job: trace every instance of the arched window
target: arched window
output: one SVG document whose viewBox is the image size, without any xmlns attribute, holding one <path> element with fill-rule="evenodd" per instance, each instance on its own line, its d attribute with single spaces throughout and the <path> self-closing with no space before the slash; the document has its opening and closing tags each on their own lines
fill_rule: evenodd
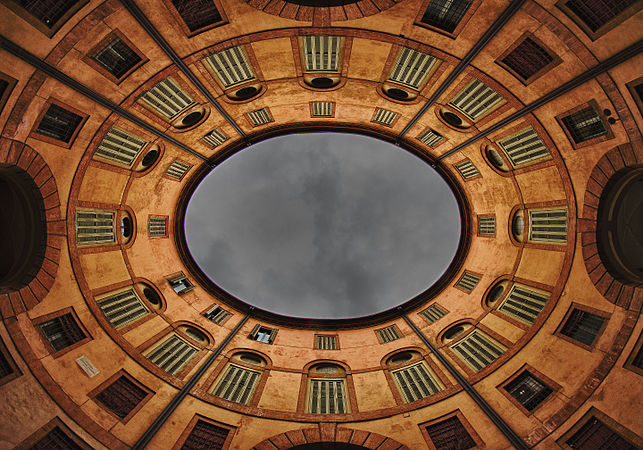
<svg viewBox="0 0 643 450">
<path fill-rule="evenodd" d="M 215 396 L 229 401 L 246 405 L 257 405 L 260 393 L 258 388 L 261 382 L 263 376 L 267 376 L 266 369 L 268 365 L 267 360 L 263 357 L 253 352 L 242 351 L 234 354 L 213 384 L 210 393 Z"/>
<path fill-rule="evenodd" d="M 351 412 L 351 403 L 349 400 L 349 387 L 347 381 L 347 370 L 341 365 L 328 361 L 330 362 L 319 362 L 315 363 L 309 367 L 307 373 L 304 377 L 306 388 L 305 412 L 315 414 L 345 414 Z"/>
<path fill-rule="evenodd" d="M 422 356 L 418 351 L 412 350 L 405 350 L 388 357 L 385 364 L 394 382 L 404 401 L 408 403 L 433 395 L 444 389 L 444 385 Z"/>
</svg>

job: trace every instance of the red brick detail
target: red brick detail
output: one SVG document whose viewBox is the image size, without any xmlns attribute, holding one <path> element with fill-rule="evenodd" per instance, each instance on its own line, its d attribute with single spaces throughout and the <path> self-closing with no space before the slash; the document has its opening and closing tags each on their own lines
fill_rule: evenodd
<svg viewBox="0 0 643 450">
<path fill-rule="evenodd" d="M 272 444 L 277 448 L 281 450 L 283 449 L 284 450 L 292 448 L 293 444 L 288 439 L 285 434 L 281 434 L 281 435 L 274 436 L 269 439 Z"/>
<path fill-rule="evenodd" d="M 23 303 L 27 309 L 31 309 L 32 308 L 38 304 L 38 300 L 37 299 L 31 291 L 29 287 L 27 286 L 26 286 L 19 291 L 22 299 Z"/>
<path fill-rule="evenodd" d="M 302 430 L 293 430 L 286 433 L 286 437 L 292 442 L 293 446 L 302 445 L 307 443 L 307 442 L 303 433 Z"/>
<path fill-rule="evenodd" d="M 318 428 L 307 428 L 302 430 L 307 442 L 310 443 L 320 442 L 321 438 L 320 433 Z"/>
<path fill-rule="evenodd" d="M 363 445 L 370 433 L 366 431 L 362 430 L 355 430 L 351 438 L 350 443 L 358 445 Z"/>
<path fill-rule="evenodd" d="M 5 319 L 14 315 L 10 300 L 8 294 L 0 294 L 0 315 L 1 313 L 3 319 Z"/>
<path fill-rule="evenodd" d="M 379 447 L 387 438 L 381 435 L 371 433 L 364 443 L 363 445 L 368 448 L 371 449 L 379 449 Z"/>
<path fill-rule="evenodd" d="M 321 422 L 315 427 L 310 427 L 291 431 L 273 436 L 255 445 L 251 448 L 258 450 L 267 449 L 284 449 L 303 444 L 321 442 L 327 442 L 348 443 L 365 446 L 365 448 L 383 450 L 406 449 L 407 447 L 392 439 L 377 433 L 360 430 L 355 430 L 341 427 L 337 427 L 336 423 L 327 423 Z"/>
</svg>

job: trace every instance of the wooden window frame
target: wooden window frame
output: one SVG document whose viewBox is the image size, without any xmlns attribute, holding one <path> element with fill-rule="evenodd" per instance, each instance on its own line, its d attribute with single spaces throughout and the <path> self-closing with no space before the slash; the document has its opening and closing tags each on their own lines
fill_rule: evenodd
<svg viewBox="0 0 643 450">
<path fill-rule="evenodd" d="M 221 326 L 226 322 L 234 315 L 230 310 L 223 307 L 220 302 L 215 302 L 200 312 L 200 315 L 210 322 L 216 325 Z M 213 321 L 207 317 L 206 316 L 206 315 L 210 309 L 211 310 L 214 306 L 216 306 L 227 313 L 227 316 L 219 323 Z"/>
<path fill-rule="evenodd" d="M 119 29 L 115 29 L 108 34 L 85 55 L 84 55 L 81 60 L 105 77 L 117 85 L 121 83 L 135 71 L 149 61 L 145 54 L 137 48 L 135 44 L 130 41 Z M 119 38 L 128 47 L 141 58 L 141 61 L 132 66 L 126 73 L 119 78 L 115 76 L 95 60 L 95 56 L 107 47 L 115 38 Z"/>
<path fill-rule="evenodd" d="M 51 39 L 60 29 L 64 24 L 89 2 L 89 0 L 79 0 L 76 5 L 72 6 L 50 29 L 28 11 L 13 0 L 0 0 L 5 6 L 32 26 Z"/>
<path fill-rule="evenodd" d="M 177 450 L 181 449 L 187 439 L 198 422 L 199 420 L 228 430 L 228 434 L 221 449 L 222 450 L 227 450 L 230 446 L 237 429 L 236 427 L 222 423 L 198 414 L 195 414 L 182 433 L 177 441 L 172 448 L 172 450 Z"/>
<path fill-rule="evenodd" d="M 633 361 L 638 353 L 640 352 L 643 345 L 643 330 L 640 334 L 634 347 L 627 359 L 623 367 L 640 375 L 643 376 L 643 369 L 633 365 Z"/>
<path fill-rule="evenodd" d="M 461 177 L 464 182 L 467 182 L 481 178 L 482 178 L 482 174 L 476 165 L 468 158 L 466 158 L 461 160 L 456 163 L 452 164 L 454 171 Z M 475 175 L 470 177 L 466 177 L 457 166 L 468 162 L 469 162 L 478 173 Z"/>
<path fill-rule="evenodd" d="M 578 432 L 590 419 L 595 418 L 597 419 L 613 431 L 620 435 L 624 440 L 628 441 L 636 447 L 643 448 L 643 439 L 635 433 L 617 422 L 594 406 L 591 406 L 583 416 L 566 432 L 555 442 L 563 449 L 573 449 L 565 443 L 568 440 Z"/>
<path fill-rule="evenodd" d="M 468 270 L 464 270 L 453 286 L 455 288 L 467 294 L 471 294 L 480 283 L 483 277 L 483 275 L 484 274 L 475 272 Z M 464 288 L 459 286 L 460 281 L 464 278 L 465 274 L 469 274 L 478 277 L 478 281 L 477 281 L 475 286 L 470 290 L 469 291 L 464 289 Z"/>
<path fill-rule="evenodd" d="M 17 79 L 10 76 L 3 72 L 0 72 L 0 79 L 8 83 L 7 87 L 0 98 L 0 113 L 6 104 L 11 94 L 17 83 Z"/>
<path fill-rule="evenodd" d="M 552 69 L 562 63 L 562 59 L 531 32 L 527 31 L 520 36 L 516 41 L 495 60 L 495 63 L 507 71 L 517 79 L 524 85 L 527 86 L 544 75 Z M 544 66 L 527 79 L 522 77 L 502 61 L 528 38 L 533 41 L 547 52 L 553 59 L 551 62 Z"/>
<path fill-rule="evenodd" d="M 443 306 L 437 302 L 434 302 L 428 306 L 427 307 L 422 309 L 418 314 L 421 317 L 428 323 L 431 324 L 437 323 L 440 320 L 448 315 L 450 311 Z M 443 316 L 432 322 L 423 314 L 426 310 L 430 309 L 433 305 L 437 305 L 437 307 L 446 313 Z"/>
<path fill-rule="evenodd" d="M 11 355 L 8 349 L 2 339 L 0 339 L 0 352 L 12 370 L 12 373 L 0 378 L 0 386 L 1 386 L 21 376 L 22 376 L 22 372 L 17 365 L 14 359 Z"/>
<path fill-rule="evenodd" d="M 313 349 L 327 351 L 334 351 L 339 350 L 341 349 L 340 344 L 339 336 L 338 334 L 316 333 L 314 335 L 313 345 Z M 335 339 L 335 349 L 322 349 L 318 347 L 317 346 L 318 341 L 318 337 L 334 337 Z"/>
<path fill-rule="evenodd" d="M 477 225 L 476 230 L 476 236 L 483 238 L 495 238 L 497 235 L 498 226 L 498 222 L 496 219 L 496 215 L 494 214 L 479 214 L 481 215 L 477 215 L 476 222 Z M 494 233 L 492 234 L 481 234 L 480 231 L 480 219 L 489 218 L 493 216 L 495 224 L 494 229 Z"/>
<path fill-rule="evenodd" d="M 197 286 L 193 283 L 190 280 L 183 272 L 179 272 L 172 274 L 164 277 L 168 283 L 173 292 L 177 295 L 181 296 L 197 288 Z M 171 280 L 178 281 L 187 280 L 190 286 L 186 287 L 186 289 L 183 289 L 180 293 L 175 290 Z"/>
<path fill-rule="evenodd" d="M 602 110 L 599 106 L 596 100 L 592 99 L 592 100 L 577 106 L 554 117 L 562 129 L 571 145 L 575 149 L 586 147 L 612 139 L 614 136 L 613 132 Z M 604 135 L 577 143 L 576 143 L 564 122 L 561 120 L 579 111 L 587 108 L 588 107 L 592 107 L 600 119 L 607 133 Z"/>
<path fill-rule="evenodd" d="M 376 107 L 374 110 L 369 123 L 373 123 L 377 125 L 392 128 L 396 125 L 397 121 L 400 119 L 401 115 L 399 112 L 394 111 L 390 109 L 380 107 Z M 383 110 L 385 111 L 394 113 L 396 115 L 395 117 L 390 124 L 386 124 L 382 122 L 376 121 L 375 120 L 376 117 L 379 110 Z"/>
<path fill-rule="evenodd" d="M 593 41 L 597 40 L 600 37 L 607 33 L 638 12 L 643 6 L 642 2 L 637 2 L 627 8 L 618 15 L 594 32 L 585 24 L 586 23 L 567 7 L 568 0 L 560 0 L 554 5 L 563 12 Z"/>
<path fill-rule="evenodd" d="M 595 348 L 608 324 L 611 317 L 610 313 L 585 305 L 574 302 L 572 302 L 560 323 L 554 332 L 554 335 L 583 349 L 591 351 Z M 591 346 L 587 345 L 572 338 L 566 335 L 561 332 L 565 324 L 566 324 L 574 310 L 578 310 L 592 314 L 603 318 L 604 320 L 602 325 L 595 337 Z"/>
<path fill-rule="evenodd" d="M 444 421 L 456 416 L 459 421 L 476 444 L 477 444 L 475 448 L 483 448 L 485 444 L 472 426 L 466 419 L 462 412 L 459 409 L 445 415 L 429 421 L 418 424 L 418 426 L 430 450 L 437 450 L 437 447 L 433 443 L 430 437 L 429 433 L 426 429 L 427 427 Z"/>
<path fill-rule="evenodd" d="M 245 113 L 243 115 L 247 121 L 251 128 L 255 128 L 262 127 L 271 123 L 275 122 L 274 116 L 273 115 L 268 106 L 264 106 L 266 107 L 259 108 Z M 265 110 L 268 115 L 270 119 L 268 122 L 263 123 L 255 125 L 253 121 L 252 121 L 250 117 L 250 113 L 259 111 L 261 110 Z"/>
<path fill-rule="evenodd" d="M 260 323 L 256 323 L 255 325 L 249 334 L 248 339 L 261 343 L 268 345 L 272 345 L 275 341 L 279 329 L 274 327 L 269 327 L 264 325 Z M 262 328 L 270 331 L 269 343 L 256 339 L 258 333 Z"/>
<path fill-rule="evenodd" d="M 153 396 L 154 392 L 124 370 L 121 369 L 88 393 L 87 396 L 92 399 L 95 403 L 114 417 L 120 422 L 124 424 L 128 422 Z M 96 396 L 111 386 L 115 382 L 123 376 L 126 378 L 142 390 L 147 392 L 146 396 L 142 398 L 132 410 L 123 418 L 121 418 L 112 411 L 105 405 L 103 403 L 96 399 Z"/>
<path fill-rule="evenodd" d="M 453 32 L 449 32 L 421 21 L 432 0 L 424 0 L 418 14 L 415 19 L 414 25 L 422 27 L 443 35 L 453 39 L 457 38 L 483 1 L 480 0 L 473 0 L 469 8 L 456 27 Z"/>
<path fill-rule="evenodd" d="M 557 383 L 529 364 L 524 364 L 521 368 L 510 377 L 497 386 L 496 387 L 506 398 L 524 414 L 527 416 L 532 416 L 544 405 L 557 396 L 555 394 L 561 390 L 562 386 Z M 514 398 L 506 388 L 506 386 L 520 376 L 523 372 L 528 372 L 541 382 L 549 387 L 553 391 L 542 402 L 531 411 L 527 410 L 518 400 Z"/>
<path fill-rule="evenodd" d="M 49 97 L 44 104 L 37 118 L 36 119 L 28 137 L 64 148 L 71 148 L 80 131 L 88 119 L 89 115 L 53 97 Z M 45 115 L 49 108 L 53 104 L 69 112 L 81 117 L 81 120 L 75 129 L 68 142 L 52 138 L 39 133 L 37 130 Z"/>
<path fill-rule="evenodd" d="M 335 118 L 336 112 L 336 102 L 332 101 L 314 100 L 316 101 L 313 101 L 309 102 L 309 107 L 310 117 L 316 119 L 326 119 Z M 327 103 L 331 104 L 331 114 L 329 115 L 314 115 L 314 111 L 313 104 L 315 103 Z"/>
<path fill-rule="evenodd" d="M 394 323 L 386 326 L 374 329 L 374 332 L 378 340 L 379 344 L 386 344 L 397 341 L 405 337 L 404 332 L 403 334 L 397 324 Z M 398 335 L 398 337 L 397 338 L 387 342 L 383 341 L 383 340 L 380 335 L 380 331 L 388 328 L 394 328 Z"/>
<path fill-rule="evenodd" d="M 168 179 L 175 182 L 181 182 L 192 168 L 194 165 L 187 162 L 179 158 L 174 158 L 170 163 L 165 169 L 163 172 L 162 177 L 166 179 Z M 171 176 L 167 174 L 167 171 L 172 165 L 175 161 L 178 161 L 189 166 L 185 171 L 181 177 L 182 178 L 176 178 Z"/>
<path fill-rule="evenodd" d="M 57 358 L 83 345 L 93 339 L 91 335 L 79 319 L 73 307 L 67 307 L 52 313 L 51 313 L 32 319 L 32 323 L 38 330 L 38 334 L 42 342 L 49 353 L 53 358 Z M 49 341 L 40 327 L 41 324 L 69 313 L 71 314 L 77 325 L 86 336 L 82 339 L 60 350 L 56 351 L 54 350 Z"/>
</svg>

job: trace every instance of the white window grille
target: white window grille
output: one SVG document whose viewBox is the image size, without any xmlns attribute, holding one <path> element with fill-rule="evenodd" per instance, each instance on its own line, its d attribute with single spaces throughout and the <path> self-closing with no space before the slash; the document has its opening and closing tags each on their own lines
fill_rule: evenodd
<svg viewBox="0 0 643 450">
<path fill-rule="evenodd" d="M 329 117 L 333 116 L 333 106 L 334 106 L 332 102 L 311 102 L 312 106 L 312 117 Z"/>
<path fill-rule="evenodd" d="M 346 413 L 346 394 L 345 383 L 343 379 L 311 379 L 310 386 L 309 413 L 318 414 L 341 414 Z"/>
<path fill-rule="evenodd" d="M 215 129 L 210 132 L 203 137 L 203 139 L 209 146 L 215 147 L 222 144 L 227 140 L 227 136 L 219 129 Z"/>
<path fill-rule="evenodd" d="M 406 402 L 413 402 L 437 393 L 442 389 L 440 384 L 425 365 L 422 361 L 407 367 L 392 371 L 392 374 Z"/>
<path fill-rule="evenodd" d="M 468 117 L 474 121 L 489 112 L 495 107 L 505 100 L 503 97 L 492 89 L 477 79 L 474 79 L 457 94 L 449 104 L 462 112 Z"/>
<path fill-rule="evenodd" d="M 480 173 L 473 163 L 469 160 L 456 164 L 455 167 L 465 179 L 473 178 L 474 177 L 480 175 Z"/>
<path fill-rule="evenodd" d="M 223 376 L 215 388 L 213 392 L 215 396 L 223 398 L 229 401 L 244 404 L 248 404 L 256 387 L 258 381 L 262 373 L 256 371 L 250 370 L 246 368 L 230 364 Z"/>
<path fill-rule="evenodd" d="M 433 147 L 437 145 L 443 141 L 444 137 L 432 129 L 428 129 L 422 133 L 418 138 L 418 140 L 429 147 Z"/>
<path fill-rule="evenodd" d="M 422 316 L 423 316 L 431 323 L 435 322 L 448 313 L 445 310 L 437 304 L 434 303 L 426 309 L 421 312 Z"/>
<path fill-rule="evenodd" d="M 270 114 L 266 108 L 262 108 L 248 113 L 248 116 L 253 126 L 257 126 L 271 122 L 272 118 Z"/>
<path fill-rule="evenodd" d="M 168 168 L 165 173 L 168 177 L 174 178 L 180 181 L 189 169 L 190 169 L 191 165 L 190 165 L 178 160 L 174 160 Z"/>
<path fill-rule="evenodd" d="M 476 286 L 480 280 L 481 277 L 468 272 L 464 272 L 464 273 L 460 279 L 457 283 L 456 286 L 466 291 L 467 292 L 471 292 Z"/>
<path fill-rule="evenodd" d="M 479 235 L 495 235 L 496 231 L 496 221 L 495 216 L 489 216 L 485 217 L 479 217 L 478 222 L 479 227 L 478 232 Z"/>
<path fill-rule="evenodd" d="M 530 126 L 498 142 L 500 146 L 507 155 L 514 167 L 516 167 L 549 156 L 549 152 L 535 130 Z"/>
<path fill-rule="evenodd" d="M 194 100 L 185 92 L 181 88 L 170 76 L 164 80 L 158 83 L 138 99 L 148 105 L 160 114 L 168 119 L 172 119 L 193 104 Z"/>
<path fill-rule="evenodd" d="M 475 371 L 478 371 L 490 364 L 502 355 L 506 350 L 506 348 L 494 340 L 484 334 L 478 330 L 475 330 L 457 343 L 451 346 L 451 349 L 470 367 Z"/>
<path fill-rule="evenodd" d="M 198 353 L 198 349 L 185 341 L 176 335 L 171 335 L 147 354 L 146 357 L 154 364 L 163 370 L 173 375 L 175 375 L 186 365 L 188 361 Z"/>
<path fill-rule="evenodd" d="M 76 240 L 78 245 L 88 245 L 97 244 L 116 243 L 116 238 L 114 225 L 115 217 L 115 213 L 110 211 L 77 210 L 76 213 Z"/>
<path fill-rule="evenodd" d="M 522 285 L 515 284 L 501 305 L 498 310 L 518 320 L 529 324 L 533 324 L 549 299 L 549 295 L 534 291 Z"/>
<path fill-rule="evenodd" d="M 217 76 L 225 88 L 233 86 L 256 78 L 244 52 L 241 47 L 236 46 L 211 55 L 204 59 Z"/>
<path fill-rule="evenodd" d="M 398 339 L 401 337 L 395 325 L 390 326 L 376 331 L 382 343 L 390 342 Z"/>
<path fill-rule="evenodd" d="M 149 311 L 132 288 L 127 290 L 110 295 L 96 300 L 99 306 L 111 324 L 117 329 L 122 327 L 148 314 Z"/>
<path fill-rule="evenodd" d="M 529 210 L 529 240 L 536 241 L 560 243 L 564 243 L 567 241 L 568 225 L 568 217 L 566 209 L 550 209 L 546 210 Z"/>
<path fill-rule="evenodd" d="M 303 46 L 304 60 L 304 67 L 306 72 L 339 72 L 339 62 L 341 38 L 336 36 L 305 36 L 300 39 Z"/>
<path fill-rule="evenodd" d="M 215 323 L 220 325 L 232 314 L 217 305 L 215 305 L 203 314 L 206 318 Z"/>
<path fill-rule="evenodd" d="M 377 108 L 374 117 L 371 122 L 373 122 L 388 126 L 391 126 L 392 124 L 399 115 L 398 113 L 388 110 L 380 108 Z"/>
<path fill-rule="evenodd" d="M 393 81 L 418 90 L 438 60 L 431 56 L 409 48 L 402 48 L 390 73 L 388 80 Z"/>
<path fill-rule="evenodd" d="M 316 338 L 316 349 L 333 350 L 337 350 L 337 336 L 333 335 L 317 335 Z"/>
<path fill-rule="evenodd" d="M 107 160 L 111 163 L 115 163 L 119 165 L 123 165 L 127 167 L 131 167 L 144 147 L 147 145 L 147 141 L 133 135 L 117 127 L 112 127 L 107 133 L 95 151 L 94 156 Z"/>
<path fill-rule="evenodd" d="M 148 222 L 148 232 L 149 236 L 160 237 L 167 236 L 167 218 L 149 217 Z"/>
</svg>

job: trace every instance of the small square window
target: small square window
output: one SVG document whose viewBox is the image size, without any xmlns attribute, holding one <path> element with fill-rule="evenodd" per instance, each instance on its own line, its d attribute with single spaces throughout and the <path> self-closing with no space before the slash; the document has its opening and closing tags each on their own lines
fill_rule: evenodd
<svg viewBox="0 0 643 450">
<path fill-rule="evenodd" d="M 166 176 L 176 181 L 180 181 L 182 179 L 192 166 L 177 159 L 175 159 L 167 169 L 165 173 Z"/>
<path fill-rule="evenodd" d="M 184 274 L 181 274 L 174 276 L 167 279 L 170 285 L 177 294 L 181 295 L 186 293 L 196 288 L 187 278 Z"/>
<path fill-rule="evenodd" d="M 455 38 L 464 27 L 479 5 L 481 1 L 465 0 L 428 0 L 423 7 L 416 19 L 416 25 L 423 26 L 450 37 Z"/>
<path fill-rule="evenodd" d="M 492 237 L 496 235 L 496 220 L 495 216 L 478 216 L 478 236 Z"/>
<path fill-rule="evenodd" d="M 214 323 L 220 325 L 224 323 L 231 315 L 231 313 L 227 311 L 218 305 L 214 305 L 202 314 L 203 316 Z"/>
<path fill-rule="evenodd" d="M 465 271 L 461 277 L 456 284 L 455 287 L 468 293 L 471 293 L 481 279 L 481 275 L 480 275 Z"/>
<path fill-rule="evenodd" d="M 387 343 L 401 338 L 402 336 L 399 330 L 396 325 L 392 325 L 387 327 L 377 330 L 376 331 L 380 343 Z"/>
<path fill-rule="evenodd" d="M 168 218 L 166 217 L 150 216 L 148 219 L 148 235 L 151 237 L 166 237 L 168 236 L 167 232 L 167 228 Z"/>
<path fill-rule="evenodd" d="M 581 305 L 573 304 L 563 321 L 556 332 L 560 337 L 586 349 L 591 350 L 607 323 L 608 319 L 607 313 Z"/>
<path fill-rule="evenodd" d="M 447 311 L 442 307 L 436 303 L 434 303 L 426 309 L 419 313 L 430 323 L 434 323 L 447 314 Z"/>
<path fill-rule="evenodd" d="M 120 372 L 115 376 L 88 395 L 116 416 L 123 422 L 127 422 L 143 405 L 151 396 L 151 392 L 124 372 Z"/>
<path fill-rule="evenodd" d="M 634 0 L 561 0 L 555 5 L 566 13 L 593 41 L 610 30 L 634 14 L 641 9 L 641 3 Z"/>
<path fill-rule="evenodd" d="M 84 123 L 87 117 L 83 115 L 78 111 L 63 104 L 53 99 L 49 99 L 44 108 L 39 119 L 37 121 L 38 125 L 31 132 L 30 137 L 67 148 L 70 148 L 83 123 Z"/>
<path fill-rule="evenodd" d="M 632 96 L 638 107 L 640 113 L 643 115 L 643 77 L 634 80 L 626 84 Z"/>
<path fill-rule="evenodd" d="M 338 340 L 338 335 L 315 335 L 315 348 L 325 350 L 335 350 L 339 349 Z"/>
<path fill-rule="evenodd" d="M 148 61 L 139 49 L 120 31 L 116 30 L 109 34 L 97 45 L 93 48 L 83 60 L 106 77 L 115 83 L 118 84 L 135 70 Z"/>
<path fill-rule="evenodd" d="M 51 38 L 64 24 L 69 19 L 86 4 L 89 0 L 2 0 L 2 3 L 41 32 Z"/>
<path fill-rule="evenodd" d="M 0 385 L 4 384 L 16 378 L 22 374 L 3 342 L 0 339 Z"/>
<path fill-rule="evenodd" d="M 523 84 L 527 85 L 543 75 L 554 67 L 558 65 L 562 60 L 539 40 L 529 33 L 525 33 L 506 51 L 495 61 L 501 66 L 519 79 Z"/>
<path fill-rule="evenodd" d="M 268 344 L 272 344 L 273 343 L 279 329 L 268 328 L 257 324 L 253 329 L 248 338 L 256 341 Z"/>
<path fill-rule="evenodd" d="M 54 316 L 49 315 L 34 320 L 34 324 L 37 325 L 46 341 L 49 345 L 53 354 L 58 356 L 65 352 L 74 348 L 90 339 L 78 322 L 73 312 L 70 308 L 54 314 Z"/>
<path fill-rule="evenodd" d="M 165 0 L 166 5 L 175 16 L 186 34 L 190 37 L 220 25 L 227 23 L 221 9 L 214 0 Z"/>
<path fill-rule="evenodd" d="M 628 429 L 594 407 L 591 407 L 585 415 L 566 433 L 562 437 L 558 439 L 557 443 L 561 448 L 585 450 L 606 449 L 631 450 L 643 448 L 643 440 L 635 433 Z"/>
<path fill-rule="evenodd" d="M 614 136 L 611 129 L 599 111 L 596 101 L 593 100 L 588 103 L 580 106 L 557 117 L 556 118 L 570 140 L 574 148 L 578 148 L 590 145 L 610 139 Z"/>
<path fill-rule="evenodd" d="M 39 450 L 46 449 L 87 450 L 91 450 L 91 447 L 72 431 L 57 417 L 56 417 L 35 432 L 15 448 L 22 450 L 27 449 L 35 449 Z"/>
<path fill-rule="evenodd" d="M 229 447 L 235 428 L 197 415 L 190 422 L 173 448 L 189 450 L 190 449 L 225 449 Z"/>
<path fill-rule="evenodd" d="M 643 331 L 639 336 L 638 340 L 633 350 L 627 360 L 624 367 L 633 371 L 643 376 Z"/>
<path fill-rule="evenodd" d="M 504 394 L 509 396 L 515 404 L 519 405 L 521 410 L 527 414 L 530 414 L 542 404 L 559 387 L 557 384 L 553 387 L 548 384 L 549 379 L 543 381 L 544 376 L 530 367 L 520 372 L 502 385 L 501 390 Z"/>
<path fill-rule="evenodd" d="M 478 177 L 481 175 L 475 165 L 469 160 L 464 161 L 454 165 L 457 170 L 464 179 L 467 180 Z"/>
<path fill-rule="evenodd" d="M 444 417 L 428 422 L 419 425 L 425 438 L 430 445 L 430 448 L 434 448 L 437 450 L 463 450 L 481 446 L 483 443 L 459 410 Z"/>
<path fill-rule="evenodd" d="M 0 73 L 0 112 L 1 112 L 17 82 L 17 80 L 1 72 Z"/>
</svg>

